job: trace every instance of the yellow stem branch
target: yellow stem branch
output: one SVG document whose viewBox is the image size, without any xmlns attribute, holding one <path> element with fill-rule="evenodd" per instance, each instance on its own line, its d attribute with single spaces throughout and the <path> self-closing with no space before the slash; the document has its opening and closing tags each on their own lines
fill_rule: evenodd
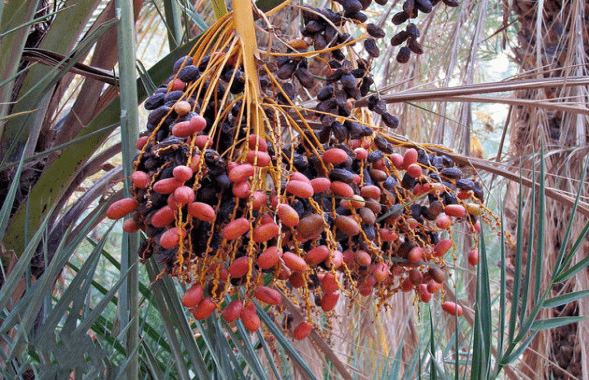
<svg viewBox="0 0 589 380">
<path fill-rule="evenodd" d="M 237 33 L 242 50 L 243 61 L 246 84 L 245 88 L 247 93 L 246 98 L 249 98 L 248 107 L 248 113 L 253 131 L 257 135 L 261 135 L 261 128 L 257 105 L 260 99 L 259 84 L 256 66 L 256 60 L 259 56 L 253 14 L 253 8 L 251 0 L 232 0 L 233 7 L 235 31 Z"/>
</svg>

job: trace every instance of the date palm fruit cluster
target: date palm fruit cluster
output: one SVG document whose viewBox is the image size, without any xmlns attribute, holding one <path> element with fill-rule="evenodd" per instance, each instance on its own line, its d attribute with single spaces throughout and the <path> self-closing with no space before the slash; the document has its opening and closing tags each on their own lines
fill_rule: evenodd
<svg viewBox="0 0 589 380">
<path fill-rule="evenodd" d="M 341 14 L 328 9 L 303 8 L 303 39 L 292 41 L 285 52 L 269 51 L 251 73 L 245 66 L 247 57 L 234 32 L 230 15 L 220 19 L 198 42 L 190 55 L 175 62 L 172 77 L 144 102 L 149 112 L 147 129 L 136 143 L 140 152 L 134 162 L 133 197 L 116 202 L 108 209 L 108 216 L 117 219 L 132 214 L 124 223 L 125 231 L 143 230 L 148 237 L 138 253 L 143 261 L 154 256 L 168 274 L 189 286 L 181 301 L 198 321 L 218 312 L 228 323 L 240 319 L 248 330 L 256 331 L 261 324 L 253 300 L 272 306 L 274 319 L 287 329 L 292 316 L 281 307 L 286 296 L 306 319 L 294 328 L 293 337 L 303 340 L 314 327 L 313 320 L 324 314 L 332 317 L 342 293 L 357 301 L 372 296 L 378 306 L 384 306 L 397 291 L 414 292 L 417 301 L 429 302 L 448 277 L 445 255 L 454 249 L 450 234 L 456 224 L 466 224 L 474 236 L 488 216 L 482 213 L 483 186 L 458 168 L 449 156 L 434 154 L 424 147 L 407 143 L 371 124 L 369 113 L 353 107 L 353 101 L 370 93 L 370 59 L 376 55 L 368 50 L 368 59 L 349 59 L 344 52 L 355 42 L 385 36 L 376 26 L 361 24 L 360 8 L 340 1 L 345 11 Z M 400 120 L 387 112 L 385 103 L 375 95 L 368 96 L 368 109 L 381 116 L 385 127 L 396 128 Z M 367 31 L 360 39 L 354 40 L 340 29 L 350 20 Z M 309 63 L 318 53 L 329 75 L 318 80 Z M 316 88 L 313 108 L 298 106 L 305 94 L 300 88 Z M 458 304 L 444 302 L 443 309 L 457 315 L 463 313 Z"/>
</svg>

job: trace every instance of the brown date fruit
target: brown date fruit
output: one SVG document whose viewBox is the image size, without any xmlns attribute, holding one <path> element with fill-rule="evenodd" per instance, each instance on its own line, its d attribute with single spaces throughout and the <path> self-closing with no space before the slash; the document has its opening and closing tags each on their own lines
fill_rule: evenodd
<svg viewBox="0 0 589 380">
<path fill-rule="evenodd" d="M 317 51 L 322 50 L 326 48 L 328 43 L 326 37 L 322 34 L 318 34 L 320 33 L 314 35 L 313 40 L 313 47 L 315 51 Z"/>
<path fill-rule="evenodd" d="M 362 5 L 362 9 L 365 10 L 371 5 L 372 1 L 373 0 L 360 0 L 360 2 Z"/>
<path fill-rule="evenodd" d="M 375 38 L 382 38 L 386 35 L 383 29 L 372 23 L 370 23 L 367 25 L 367 29 L 366 29 L 368 34 Z"/>
<path fill-rule="evenodd" d="M 390 128 L 397 128 L 399 125 L 399 119 L 396 117 L 387 112 L 383 112 L 381 115 L 381 119 L 386 126 Z"/>
<path fill-rule="evenodd" d="M 408 62 L 410 58 L 411 50 L 407 47 L 402 47 L 399 51 L 396 57 L 396 60 L 400 63 L 406 63 Z"/>
<path fill-rule="evenodd" d="M 344 88 L 349 89 L 355 89 L 356 87 L 356 78 L 351 74 L 346 74 L 341 76 L 341 82 Z"/>
<path fill-rule="evenodd" d="M 309 21 L 305 26 L 305 30 L 311 33 L 316 33 L 321 31 L 325 29 L 326 24 L 325 23 L 318 20 L 313 20 Z"/>
<path fill-rule="evenodd" d="M 278 69 L 277 74 L 278 78 L 283 79 L 283 80 L 291 78 L 294 73 L 296 69 L 296 64 L 292 63 L 294 62 L 290 62 L 285 64 Z"/>
<path fill-rule="evenodd" d="M 403 11 L 395 14 L 392 19 L 392 23 L 395 25 L 399 25 L 403 23 L 409 19 L 409 14 L 404 11 Z"/>
<path fill-rule="evenodd" d="M 307 69 L 303 68 L 298 68 L 294 73 L 295 76 L 299 81 L 303 87 L 307 88 L 311 88 L 313 87 L 315 83 L 315 79 L 314 77 Z"/>
<path fill-rule="evenodd" d="M 332 97 L 333 97 L 333 85 L 329 84 L 317 93 L 317 99 L 321 101 L 324 101 Z"/>
<path fill-rule="evenodd" d="M 364 41 L 364 47 L 367 52 L 371 57 L 376 58 L 380 55 L 380 52 L 376 44 L 376 40 L 373 38 L 369 38 Z"/>
<path fill-rule="evenodd" d="M 362 23 L 366 22 L 368 18 L 365 13 L 359 12 L 346 12 L 344 15 L 345 17 L 353 19 L 358 21 Z"/>
<path fill-rule="evenodd" d="M 390 42 L 392 46 L 397 46 L 402 44 L 409 36 L 409 34 L 405 31 L 401 31 L 392 37 Z"/>
<path fill-rule="evenodd" d="M 363 9 L 362 3 L 360 1 L 356 0 L 338 0 L 338 1 L 342 6 L 346 12 L 354 13 L 358 12 Z"/>
<path fill-rule="evenodd" d="M 418 54 L 418 55 L 423 54 L 423 49 L 420 43 L 418 42 L 413 38 L 409 38 L 407 46 L 410 48 L 413 53 Z"/>
<path fill-rule="evenodd" d="M 412 37 L 416 38 L 420 36 L 420 32 L 416 25 L 412 23 L 411 23 L 407 25 L 406 30 L 407 34 Z"/>
<path fill-rule="evenodd" d="M 420 11 L 424 13 L 430 13 L 432 10 L 433 6 L 430 0 L 415 0 L 415 7 Z"/>
</svg>

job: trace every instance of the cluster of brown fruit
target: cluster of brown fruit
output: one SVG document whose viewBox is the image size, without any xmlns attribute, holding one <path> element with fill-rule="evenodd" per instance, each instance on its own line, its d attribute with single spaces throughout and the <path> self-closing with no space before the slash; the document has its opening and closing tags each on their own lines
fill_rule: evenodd
<svg viewBox="0 0 589 380">
<path fill-rule="evenodd" d="M 420 31 L 414 23 L 408 23 L 405 29 L 394 35 L 391 39 L 391 46 L 398 46 L 406 42 L 406 45 L 400 48 L 395 59 L 400 63 L 408 63 L 411 53 L 421 55 L 423 51 L 421 44 L 416 40 L 420 35 Z M 403 4 L 403 10 L 395 14 L 392 19 L 392 24 L 399 25 L 418 17 L 419 12 L 426 13 L 430 13 L 438 3 L 443 2 L 446 6 L 453 7 L 459 6 L 459 0 L 405 0 Z"/>
<path fill-rule="evenodd" d="M 137 142 L 138 154 L 133 175 L 133 198 L 120 200 L 109 207 L 108 217 L 116 219 L 132 214 L 124 223 L 125 232 L 144 231 L 148 237 L 139 251 L 142 261 L 153 256 L 166 267 L 165 271 L 190 287 L 181 300 L 197 320 L 205 319 L 218 310 L 228 323 L 240 319 L 248 331 L 256 331 L 261 324 L 252 300 L 274 306 L 276 321 L 288 328 L 291 315 L 282 312 L 282 297 L 288 297 L 307 319 L 293 329 L 295 339 L 304 339 L 313 328 L 313 319 L 322 313 L 333 313 L 341 294 L 353 297 L 374 295 L 382 306 L 398 291 L 414 292 L 418 300 L 427 303 L 449 277 L 444 257 L 452 248 L 451 231 L 456 223 L 468 224 L 474 236 L 480 229 L 483 194 L 481 183 L 466 177 L 448 156 L 433 154 L 423 147 L 405 145 L 364 121 L 351 102 L 368 94 L 371 82 L 368 63 L 361 59 L 349 62 L 341 49 L 354 41 L 335 28 L 345 19 L 332 11 L 306 8 L 303 35 L 314 40 L 315 48 L 328 47 L 330 72 L 321 90 L 316 93 L 317 106 L 313 109 L 296 108 L 293 77 L 304 87 L 312 88 L 316 80 L 308 69 L 308 58 L 303 54 L 312 44 L 291 45 L 291 55 L 278 54 L 272 67 L 258 61 L 260 99 L 251 99 L 241 51 L 231 35 L 222 49 L 215 45 L 200 47 L 174 64 L 174 75 L 144 103 L 149 111 L 147 130 Z M 376 96 L 369 97 L 368 108 L 379 115 L 388 127 L 398 127 L 399 120 L 387 112 L 385 104 Z M 354 0 L 340 3 L 357 19 L 360 9 Z M 457 304 L 444 303 L 444 310 L 457 315 L 463 313 Z M 382 36 L 379 30 L 369 25 L 371 37 Z M 470 264 L 476 264 L 475 253 L 469 255 Z M 205 33 L 201 41 L 215 40 Z"/>
</svg>

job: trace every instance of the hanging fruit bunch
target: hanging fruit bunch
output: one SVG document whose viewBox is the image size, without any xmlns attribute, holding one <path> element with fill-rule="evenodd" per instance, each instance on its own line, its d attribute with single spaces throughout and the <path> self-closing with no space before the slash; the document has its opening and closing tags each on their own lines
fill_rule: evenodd
<svg viewBox="0 0 589 380">
<path fill-rule="evenodd" d="M 423 49 L 421 45 L 417 40 L 420 36 L 420 32 L 417 26 L 409 21 L 418 17 L 419 13 L 431 13 L 436 5 L 442 2 L 449 7 L 459 7 L 459 0 L 405 0 L 402 7 L 402 11 L 396 13 L 392 18 L 392 24 L 397 25 L 406 24 L 406 28 L 393 36 L 390 42 L 392 46 L 398 46 L 404 44 L 397 53 L 396 60 L 400 63 L 407 63 L 412 53 L 419 55 L 423 54 Z"/>
<path fill-rule="evenodd" d="M 365 24 L 366 16 L 361 12 L 371 1 L 342 0 L 332 9 L 302 7 L 303 24 L 302 37 L 278 48 L 271 42 L 265 51 L 257 48 L 255 39 L 239 37 L 253 32 L 252 11 L 240 9 L 219 19 L 198 41 L 190 55 L 179 60 L 173 67 L 173 76 L 144 102 L 149 114 L 147 128 L 137 142 L 138 154 L 133 175 L 133 198 L 114 203 L 108 210 L 108 216 L 115 219 L 133 213 L 123 226 L 127 232 L 143 230 L 148 237 L 138 252 L 143 262 L 153 256 L 165 267 L 163 271 L 189 287 L 181 300 L 197 320 L 205 319 L 217 310 L 228 323 L 240 319 L 248 331 L 256 331 L 261 324 L 252 300 L 274 307 L 288 322 L 290 317 L 281 311 L 284 296 L 297 306 L 307 320 L 294 327 L 293 336 L 301 340 L 310 333 L 319 314 L 332 314 L 343 293 L 354 299 L 374 295 L 380 308 L 398 291 L 413 292 L 420 302 L 429 302 L 449 276 L 445 256 L 452 248 L 451 232 L 458 223 L 468 225 L 475 240 L 481 220 L 491 223 L 482 206 L 483 192 L 480 182 L 466 177 L 450 158 L 395 137 L 387 130 L 398 126 L 400 120 L 386 111 L 386 104 L 370 91 L 373 82 L 370 72 L 370 61 L 379 55 L 375 40 L 385 35 L 377 25 Z M 406 1 L 414 5 L 408 17 L 414 17 L 430 1 Z M 343 30 L 347 24 L 364 31 L 355 40 Z M 369 110 L 379 115 L 386 129 L 373 126 Z M 366 58 L 359 57 L 350 47 L 362 41 Z M 368 110 L 355 108 L 354 101 L 368 96 Z M 301 106 L 306 94 L 312 94 L 315 101 L 312 107 Z M 442 308 L 461 314 L 460 306 L 446 302 Z M 266 20 L 264 31 L 273 33 Z"/>
</svg>

